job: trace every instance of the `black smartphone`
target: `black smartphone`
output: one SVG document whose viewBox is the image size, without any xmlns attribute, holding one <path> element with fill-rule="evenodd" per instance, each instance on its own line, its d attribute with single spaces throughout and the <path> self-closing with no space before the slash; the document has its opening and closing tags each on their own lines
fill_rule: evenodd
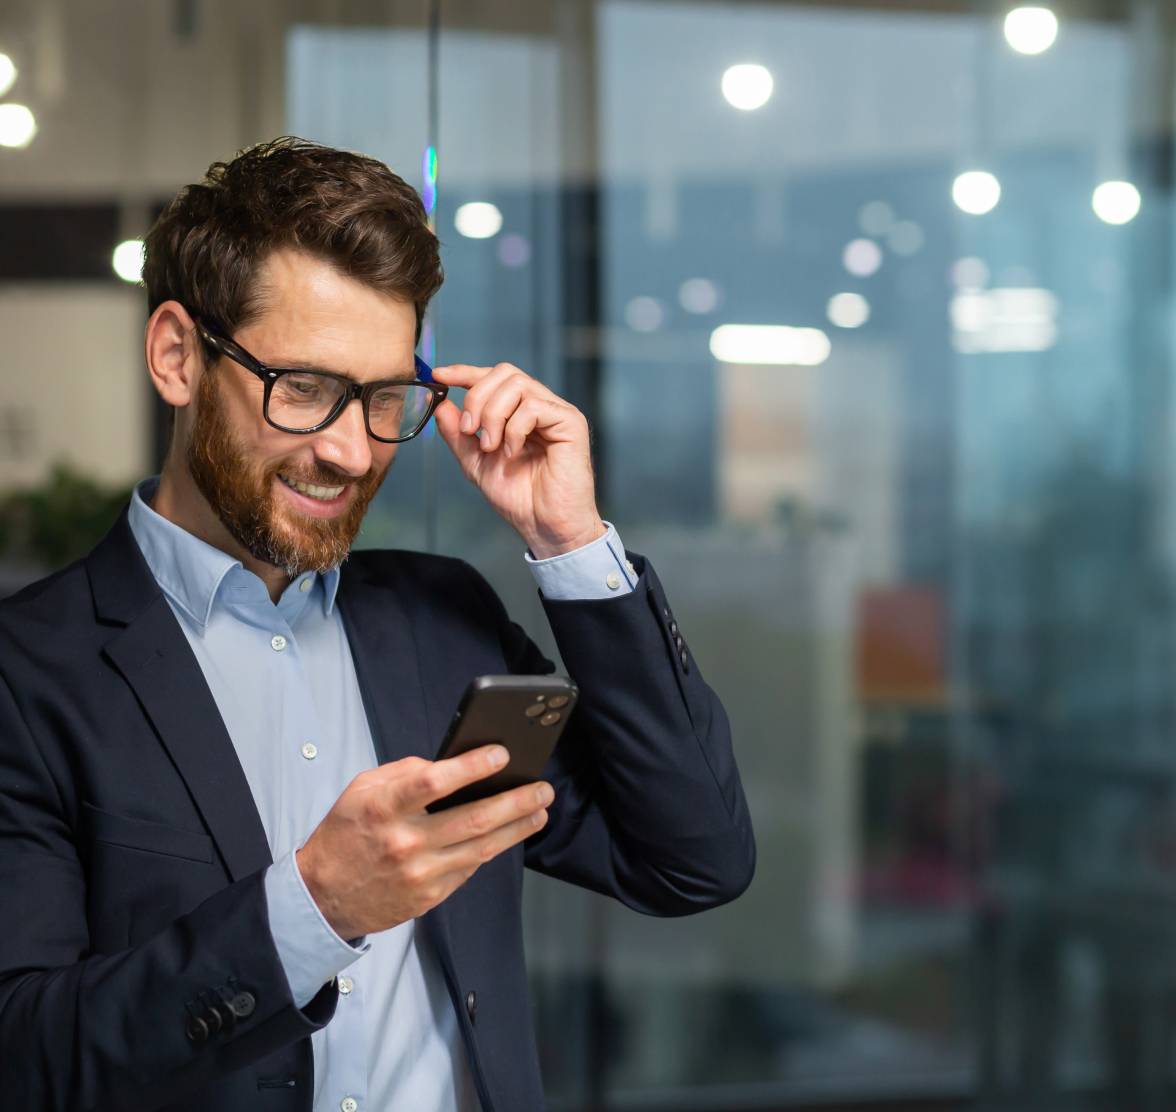
<svg viewBox="0 0 1176 1112">
<path fill-rule="evenodd" d="M 565 677 L 541 675 L 488 675 L 475 678 L 466 689 L 444 737 L 436 759 L 452 757 L 486 744 L 499 743 L 510 752 L 510 760 L 504 768 L 428 806 L 430 812 L 483 798 L 541 779 L 543 769 L 575 706 L 578 693 L 577 686 Z"/>
</svg>

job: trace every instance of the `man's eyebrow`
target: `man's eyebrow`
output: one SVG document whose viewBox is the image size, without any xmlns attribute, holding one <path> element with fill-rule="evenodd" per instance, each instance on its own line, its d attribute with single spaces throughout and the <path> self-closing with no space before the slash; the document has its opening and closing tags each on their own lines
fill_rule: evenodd
<svg viewBox="0 0 1176 1112">
<path fill-rule="evenodd" d="M 322 366 L 305 360 L 275 360 L 265 364 L 273 370 L 280 371 L 289 370 L 330 375 L 356 385 L 368 385 L 353 376 L 329 367 Z M 369 381 L 372 382 L 410 382 L 416 379 L 415 363 L 412 369 L 393 373 Z"/>
</svg>

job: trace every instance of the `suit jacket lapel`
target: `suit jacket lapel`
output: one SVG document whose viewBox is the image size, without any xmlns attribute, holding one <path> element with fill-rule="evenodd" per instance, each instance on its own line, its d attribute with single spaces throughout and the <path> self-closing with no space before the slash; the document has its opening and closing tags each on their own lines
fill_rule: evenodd
<svg viewBox="0 0 1176 1112">
<path fill-rule="evenodd" d="M 413 755 L 431 759 L 441 739 L 430 727 L 413 630 L 405 608 L 394 587 L 369 578 L 365 569 L 349 562 L 343 566 L 337 597 L 352 653 L 357 677 L 378 760 L 385 763 Z"/>
<path fill-rule="evenodd" d="M 268 866 L 272 860 L 261 820 L 235 750 L 198 663 L 176 619 L 137 547 L 125 514 L 87 560 L 98 619 L 118 627 L 103 651 L 133 690 L 185 782 L 234 881 Z"/>
<path fill-rule="evenodd" d="M 430 720 L 420 668 L 418 649 L 406 608 L 393 585 L 376 581 L 362 566 L 350 561 L 343 567 L 337 599 L 346 629 L 378 760 L 383 764 L 413 755 L 432 760 L 441 741 L 441 723 Z M 456 1008 L 461 1006 L 454 967 L 446 903 L 442 903 L 424 916 L 423 924 L 443 969 Z"/>
</svg>

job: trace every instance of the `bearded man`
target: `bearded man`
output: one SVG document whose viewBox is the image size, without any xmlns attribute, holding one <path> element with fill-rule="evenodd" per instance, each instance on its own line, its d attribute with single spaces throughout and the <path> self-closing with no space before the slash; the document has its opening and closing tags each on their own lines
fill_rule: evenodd
<svg viewBox="0 0 1176 1112">
<path fill-rule="evenodd" d="M 596 506 L 585 417 L 513 365 L 428 367 L 415 353 L 427 304 L 442 282 L 437 243 L 416 192 L 376 160 L 289 138 L 245 151 L 175 197 L 146 240 L 146 361 L 155 389 L 174 412 L 173 436 L 160 477 L 142 482 L 112 532 L 83 560 L 0 605 L 0 1088 L 6 1108 L 62 1110 L 529 1112 L 544 1105 L 525 982 L 520 909 L 523 865 L 604 893 L 650 915 L 686 914 L 733 899 L 751 880 L 755 848 L 722 706 L 700 676 L 649 562 L 625 551 Z M 462 690 L 475 675 L 552 670 L 476 571 L 458 560 L 408 552 L 348 550 L 396 452 L 432 419 L 466 475 L 519 534 L 580 704 L 541 781 L 442 811 L 428 805 L 502 767 L 502 746 L 432 760 Z M 460 409 L 446 394 L 466 388 Z"/>
</svg>

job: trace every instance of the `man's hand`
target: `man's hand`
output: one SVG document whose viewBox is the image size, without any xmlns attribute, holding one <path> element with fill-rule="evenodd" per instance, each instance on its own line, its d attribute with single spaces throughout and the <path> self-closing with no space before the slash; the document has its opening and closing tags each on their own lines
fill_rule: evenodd
<svg viewBox="0 0 1176 1112">
<path fill-rule="evenodd" d="M 433 369 L 437 380 L 449 386 L 468 388 L 462 410 L 447 399 L 435 414 L 439 433 L 456 456 L 466 476 L 479 488 L 495 510 L 516 529 L 537 559 L 571 551 L 601 537 L 606 531 L 596 506 L 587 421 L 577 409 L 513 365 L 501 363 L 492 368 L 455 365 Z"/>
<path fill-rule="evenodd" d="M 296 856 L 297 865 L 312 897 L 333 929 L 345 940 L 381 931 L 420 916 L 442 902 L 482 865 L 543 827 L 553 795 L 550 784 L 535 783 L 434 814 L 426 813 L 425 806 L 504 767 L 508 754 L 502 746 L 486 746 L 436 763 L 411 757 L 361 773 L 348 786 Z"/>
</svg>

